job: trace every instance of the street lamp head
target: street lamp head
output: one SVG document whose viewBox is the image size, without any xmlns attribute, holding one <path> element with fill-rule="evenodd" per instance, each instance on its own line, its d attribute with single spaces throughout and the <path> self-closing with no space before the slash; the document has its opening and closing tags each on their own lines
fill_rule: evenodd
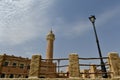
<svg viewBox="0 0 120 80">
<path fill-rule="evenodd" d="M 89 20 L 93 23 L 94 23 L 96 19 L 94 15 L 91 15 L 89 18 Z"/>
</svg>

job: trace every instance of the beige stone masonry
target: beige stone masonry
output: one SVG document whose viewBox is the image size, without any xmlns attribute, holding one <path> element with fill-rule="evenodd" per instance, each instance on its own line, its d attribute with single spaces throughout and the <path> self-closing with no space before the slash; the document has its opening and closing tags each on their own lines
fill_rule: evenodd
<svg viewBox="0 0 120 80">
<path fill-rule="evenodd" d="M 95 73 L 96 71 L 97 70 L 95 65 L 93 63 L 90 67 L 90 73 Z M 93 79 L 97 78 L 97 74 L 90 74 L 90 78 L 94 78 Z"/>
<path fill-rule="evenodd" d="M 114 52 L 110 52 L 112 53 L 109 53 L 108 58 L 109 56 L 108 63 L 110 64 L 109 68 L 110 66 L 110 71 L 114 74 L 111 74 L 111 77 L 116 77 L 120 76 L 120 59 L 118 53 Z"/>
<path fill-rule="evenodd" d="M 85 79 L 77 78 L 79 79 L 74 78 L 70 79 L 72 78 L 42 78 L 36 79 L 38 78 L 33 79 L 23 78 L 17 78 L 19 79 L 15 78 L 11 79 L 13 78 L 5 78 L 7 79 L 3 78 L 5 79 L 0 78 L 0 80 L 120 80 L 120 78 L 107 79 L 102 79 L 104 78 L 100 79 L 99 78 L 97 79 L 91 79 L 87 78 Z"/>
<path fill-rule="evenodd" d="M 70 54 L 69 57 L 69 76 L 70 78 L 77 77 L 75 78 L 80 77 L 80 72 L 79 65 L 79 61 L 78 57 L 79 59 L 78 54 Z"/>
<path fill-rule="evenodd" d="M 87 78 L 88 74 L 85 73 L 88 73 L 88 70 L 85 69 L 82 71 L 83 75 L 82 73 L 82 78 Z M 81 70 L 80 69 L 80 71 L 81 71 Z"/>
<path fill-rule="evenodd" d="M 3 55 L 0 55 L 0 73 L 2 69 L 2 67 L 3 62 L 4 58 Z"/>
<path fill-rule="evenodd" d="M 30 67 L 29 78 L 39 78 L 40 70 L 41 58 L 41 56 L 39 55 L 33 55 L 31 61 Z"/>
</svg>

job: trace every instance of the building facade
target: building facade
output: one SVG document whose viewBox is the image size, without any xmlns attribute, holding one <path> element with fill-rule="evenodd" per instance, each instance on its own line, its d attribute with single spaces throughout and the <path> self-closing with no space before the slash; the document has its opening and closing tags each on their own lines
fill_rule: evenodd
<svg viewBox="0 0 120 80">
<path fill-rule="evenodd" d="M 17 78 L 22 77 L 27 78 L 28 76 L 29 71 L 30 67 L 30 62 L 31 60 L 27 58 L 17 57 L 12 55 L 12 56 L 4 54 L 2 55 L 0 55 L 0 77 L 3 78 Z"/>
<path fill-rule="evenodd" d="M 0 55 L 0 78 L 25 78 L 29 77 L 30 67 L 30 65 L 32 65 L 31 60 L 31 59 L 19 57 L 13 55 L 9 56 L 11 55 L 2 54 L 4 55 Z M 39 73 L 39 77 L 46 77 L 44 78 L 49 77 L 56 77 L 56 63 L 53 63 L 52 58 L 53 60 L 53 52 L 54 44 L 55 36 L 52 31 L 52 29 L 48 34 L 46 38 L 47 42 L 46 56 L 46 60 L 42 61 L 41 62 L 39 67 L 40 67 Z M 34 68 L 36 65 L 33 66 Z"/>
</svg>

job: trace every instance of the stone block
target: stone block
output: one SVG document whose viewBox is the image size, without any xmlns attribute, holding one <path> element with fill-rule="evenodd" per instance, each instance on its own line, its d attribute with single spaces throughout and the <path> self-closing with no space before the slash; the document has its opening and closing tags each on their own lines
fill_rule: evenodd
<svg viewBox="0 0 120 80">
<path fill-rule="evenodd" d="M 110 66 L 110 72 L 114 73 L 110 75 L 112 76 L 110 77 L 115 77 L 120 76 L 120 61 L 118 53 L 114 52 L 110 52 L 112 53 L 109 53 L 108 58 L 109 56 L 108 63 L 110 64 L 109 68 Z"/>
<path fill-rule="evenodd" d="M 77 58 L 79 58 L 77 54 L 70 54 L 69 57 L 69 77 L 80 77 L 80 73 L 79 64 L 79 59 Z"/>
<path fill-rule="evenodd" d="M 39 78 L 40 70 L 41 57 L 40 55 L 33 55 L 31 61 L 30 67 L 29 78 Z"/>
<path fill-rule="evenodd" d="M 93 63 L 90 67 L 90 71 L 91 73 L 95 73 L 97 69 L 95 65 Z M 97 78 L 97 74 L 90 74 L 90 78 L 94 78 L 93 79 Z"/>
</svg>

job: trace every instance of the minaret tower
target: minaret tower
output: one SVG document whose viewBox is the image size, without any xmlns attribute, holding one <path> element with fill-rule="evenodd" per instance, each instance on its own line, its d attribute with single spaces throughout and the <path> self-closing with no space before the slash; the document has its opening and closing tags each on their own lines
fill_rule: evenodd
<svg viewBox="0 0 120 80">
<path fill-rule="evenodd" d="M 53 50 L 54 46 L 55 34 L 54 36 L 52 29 L 48 34 L 46 39 L 47 41 L 47 48 L 46 55 L 46 59 L 53 59 Z M 47 60 L 48 62 L 52 62 L 52 60 Z"/>
</svg>

